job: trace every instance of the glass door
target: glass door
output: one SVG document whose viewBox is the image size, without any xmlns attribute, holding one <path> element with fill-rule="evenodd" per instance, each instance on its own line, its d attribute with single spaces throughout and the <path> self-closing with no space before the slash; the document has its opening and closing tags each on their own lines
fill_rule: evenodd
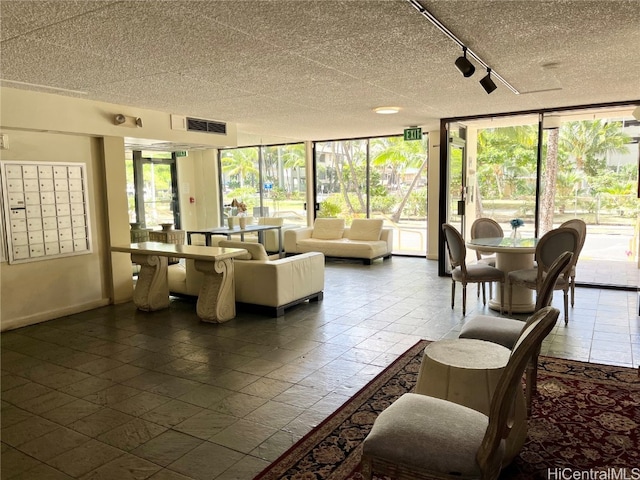
<svg viewBox="0 0 640 480">
<path fill-rule="evenodd" d="M 631 116 L 631 109 L 607 108 L 574 111 L 552 112 L 543 117 L 545 158 L 544 156 L 539 218 L 541 234 L 573 218 L 583 219 L 587 225 L 587 234 L 576 272 L 576 284 L 638 288 L 638 239 L 640 227 L 640 202 L 637 195 L 638 181 L 640 122 Z"/>
<path fill-rule="evenodd" d="M 127 194 L 128 198 L 130 223 L 149 229 L 163 224 L 173 224 L 177 230 L 181 227 L 178 191 L 176 159 L 172 152 L 153 152 L 133 151 L 130 159 L 126 159 L 127 173 Z"/>
<path fill-rule="evenodd" d="M 581 285 L 636 289 L 639 283 L 640 201 L 638 197 L 640 153 L 640 122 L 632 116 L 633 107 L 617 106 L 465 120 L 459 120 L 466 128 L 460 129 L 458 124 L 450 122 L 449 143 L 445 159 L 441 159 L 441 183 L 449 189 L 441 199 L 447 210 L 441 210 L 441 219 L 461 228 L 462 233 L 477 217 L 489 217 L 501 224 L 506 234 L 510 229 L 509 220 L 519 218 L 525 222 L 521 230 L 523 236 L 537 237 L 573 218 L 583 219 L 587 225 L 587 237 L 576 268 L 576 284 Z M 466 145 L 459 155 L 454 140 L 456 131 L 464 132 Z M 444 265 L 446 254 L 441 239 L 440 262 Z M 464 199 L 464 218 L 455 204 Z M 442 275 L 447 272 L 442 266 L 438 271 Z"/>
</svg>

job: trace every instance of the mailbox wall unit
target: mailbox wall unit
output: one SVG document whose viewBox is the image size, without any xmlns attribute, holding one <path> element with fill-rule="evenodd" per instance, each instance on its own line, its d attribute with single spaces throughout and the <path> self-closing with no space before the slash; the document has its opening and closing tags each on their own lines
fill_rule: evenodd
<svg viewBox="0 0 640 480">
<path fill-rule="evenodd" d="M 2 180 L 2 189 L 8 250 L 7 255 L 9 263 L 18 263 L 67 256 L 91 253 L 92 249 L 91 242 L 85 164 L 75 163 L 48 163 L 2 161 L 0 165 Z"/>
</svg>

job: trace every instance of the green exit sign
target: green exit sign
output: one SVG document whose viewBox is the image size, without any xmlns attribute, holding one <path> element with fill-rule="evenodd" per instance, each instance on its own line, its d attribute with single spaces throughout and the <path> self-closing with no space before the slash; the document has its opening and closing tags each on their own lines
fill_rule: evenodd
<svg viewBox="0 0 640 480">
<path fill-rule="evenodd" d="M 422 129 L 419 127 L 411 127 L 413 128 L 408 128 L 404 130 L 404 140 L 406 141 L 421 140 L 422 138 Z"/>
<path fill-rule="evenodd" d="M 175 151 L 176 157 L 186 157 L 187 155 L 187 151 Z"/>
</svg>

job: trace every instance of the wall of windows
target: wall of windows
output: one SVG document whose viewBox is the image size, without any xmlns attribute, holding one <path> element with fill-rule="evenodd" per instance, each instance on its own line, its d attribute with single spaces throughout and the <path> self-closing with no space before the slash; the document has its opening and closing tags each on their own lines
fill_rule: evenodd
<svg viewBox="0 0 640 480">
<path fill-rule="evenodd" d="M 638 241 L 640 229 L 640 201 L 638 197 L 638 177 L 640 122 L 632 117 L 630 108 L 604 107 L 571 110 L 468 120 L 460 119 L 450 124 L 450 131 L 455 132 L 463 124 L 466 142 L 461 165 L 450 146 L 447 169 L 449 177 L 448 209 L 444 217 L 450 222 L 457 221 L 460 229 L 468 234 L 469 228 L 475 217 L 489 217 L 499 222 L 508 233 L 510 219 L 521 218 L 525 223 L 521 230 L 523 236 L 538 237 L 571 218 L 581 218 L 588 224 L 587 238 L 579 260 L 576 282 L 585 284 L 610 285 L 635 288 L 638 283 Z M 461 198 L 464 203 L 464 218 L 457 216 L 456 205 Z M 611 262 L 619 262 L 615 268 Z"/>
<path fill-rule="evenodd" d="M 394 253 L 425 256 L 426 252 L 427 230 L 427 182 L 428 144 L 426 136 L 422 140 L 406 141 L 400 136 L 391 136 L 315 143 L 316 187 L 316 201 L 319 205 L 318 216 L 345 218 L 347 225 L 355 218 L 383 218 L 385 227 L 394 229 Z"/>
<path fill-rule="evenodd" d="M 230 216 L 243 215 L 254 217 L 266 216 L 275 217 L 284 217 L 287 223 L 306 225 L 306 215 L 305 211 L 307 182 L 305 166 L 306 164 L 304 143 L 286 145 L 260 146 L 220 150 L 220 165 L 222 192 L 222 219 Z"/>
</svg>

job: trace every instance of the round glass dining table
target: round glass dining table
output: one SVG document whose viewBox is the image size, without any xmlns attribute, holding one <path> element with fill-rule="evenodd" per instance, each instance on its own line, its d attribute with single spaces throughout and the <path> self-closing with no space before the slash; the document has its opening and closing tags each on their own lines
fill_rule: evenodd
<svg viewBox="0 0 640 480">
<path fill-rule="evenodd" d="M 484 253 L 496 253 L 496 267 L 505 273 L 505 285 L 504 292 L 505 296 L 504 307 L 505 312 L 509 310 L 508 299 L 508 275 L 510 271 L 533 268 L 534 256 L 538 238 L 521 238 L 497 237 L 495 238 L 476 238 L 466 242 L 467 248 Z M 512 311 L 519 313 L 530 313 L 534 311 L 535 304 L 533 290 L 518 286 L 514 286 L 513 290 Z M 496 294 L 489 302 L 489 308 L 500 311 L 501 299 L 500 288 L 495 288 Z"/>
</svg>

